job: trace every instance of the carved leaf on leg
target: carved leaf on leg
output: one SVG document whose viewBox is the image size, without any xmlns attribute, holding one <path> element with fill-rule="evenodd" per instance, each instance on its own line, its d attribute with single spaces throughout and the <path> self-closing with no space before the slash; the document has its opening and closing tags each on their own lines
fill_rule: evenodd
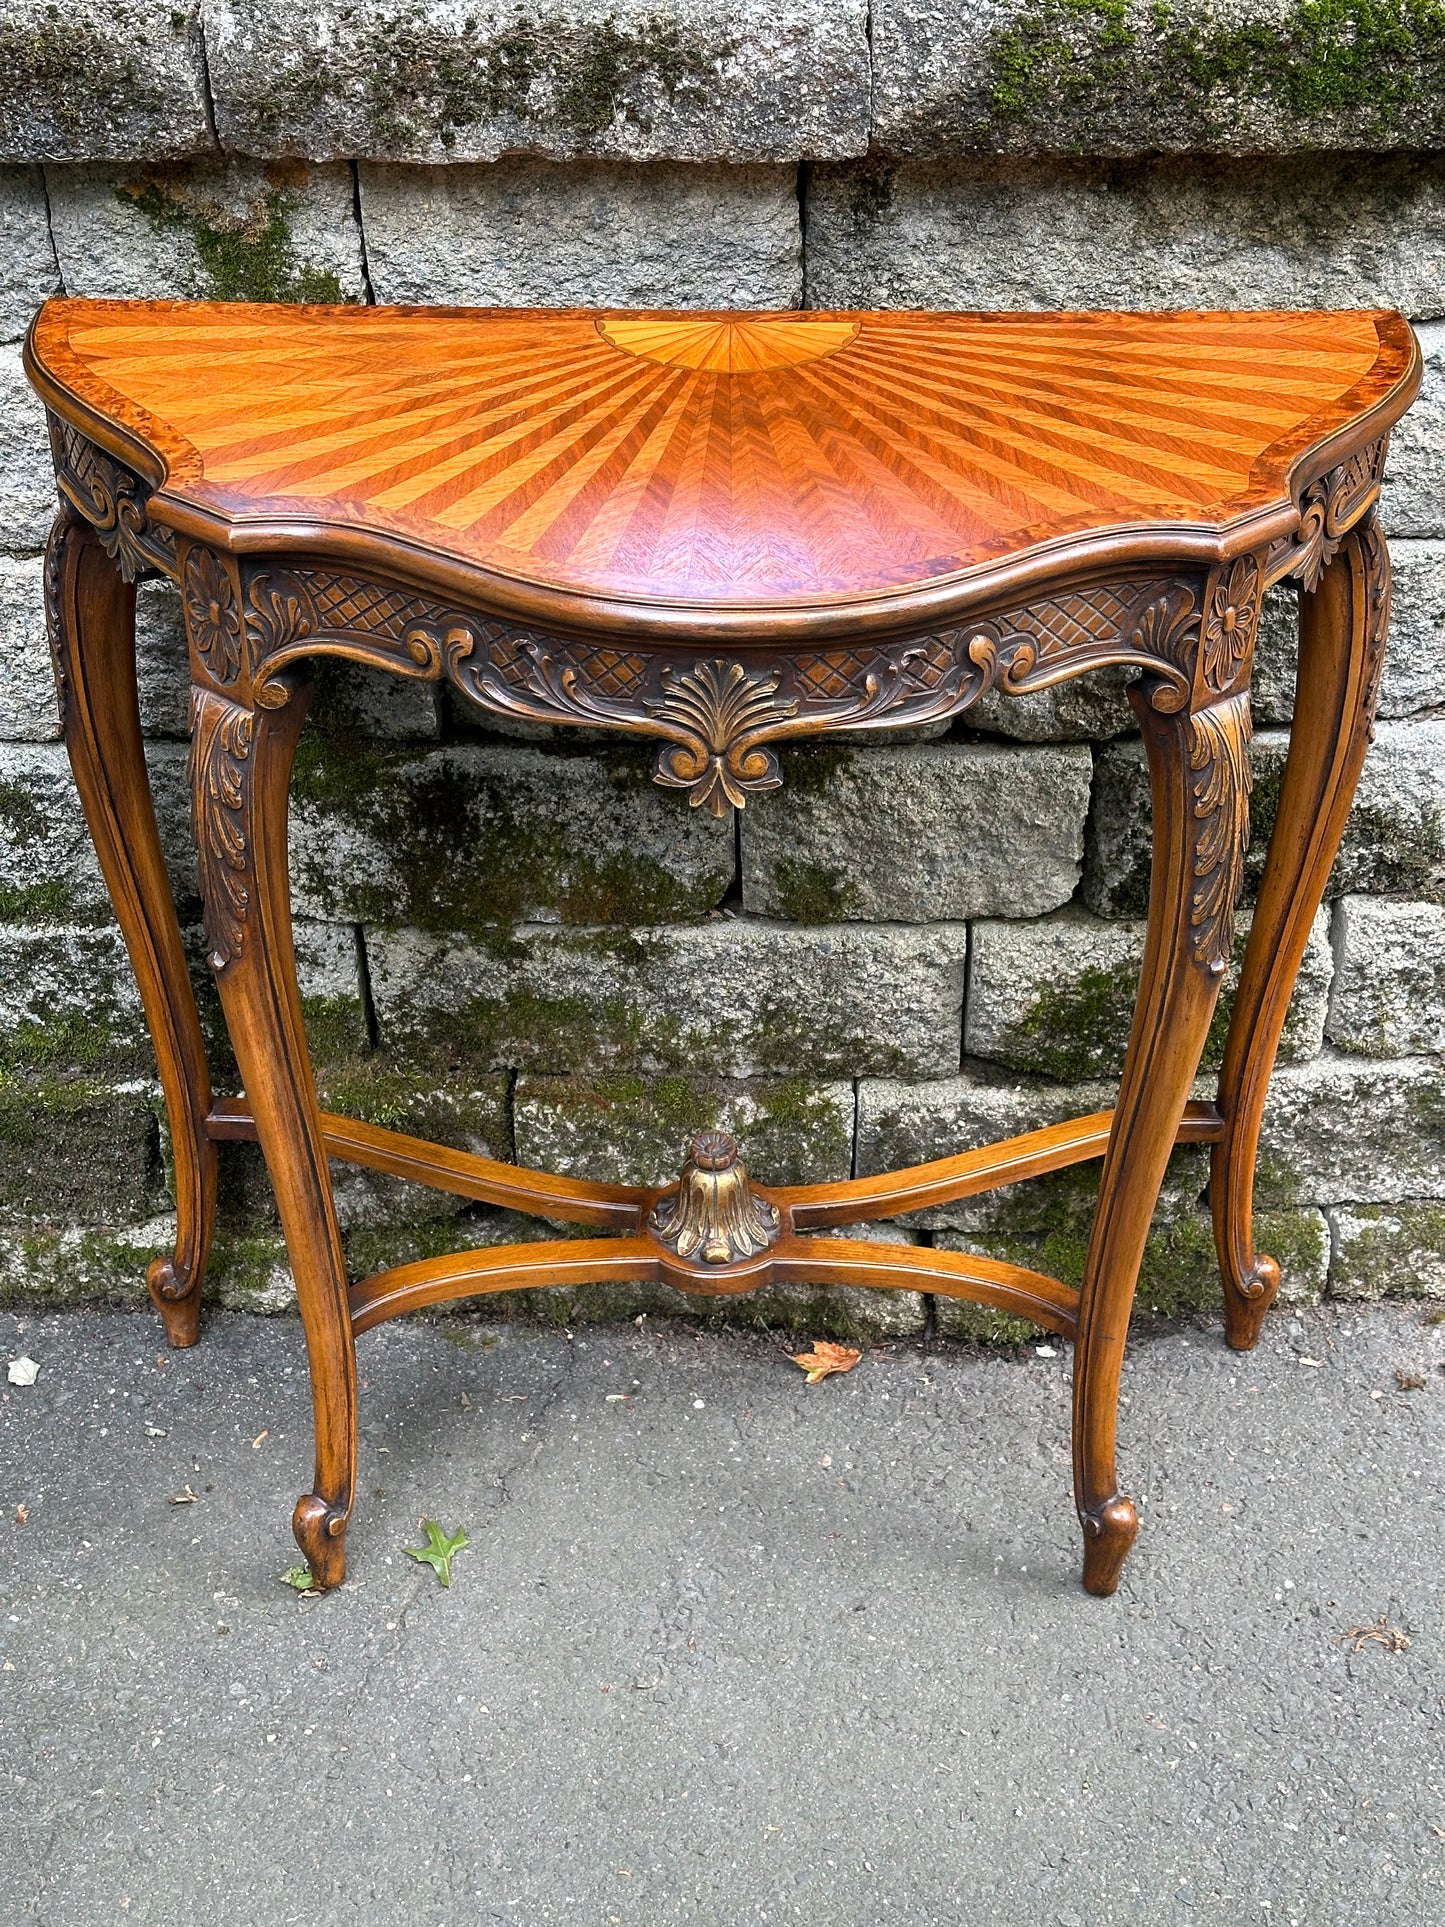
<svg viewBox="0 0 1445 1927">
<path fill-rule="evenodd" d="M 1189 719 L 1189 763 L 1192 776 L 1195 849 L 1191 919 L 1194 959 L 1215 974 L 1224 972 L 1232 955 L 1234 910 L 1239 895 L 1249 834 L 1248 798 L 1252 780 L 1248 754 L 1251 722 L 1247 691 L 1194 714 Z"/>
<path fill-rule="evenodd" d="M 62 578 L 67 532 L 80 521 L 71 505 L 64 500 L 49 533 L 45 558 L 44 589 L 48 637 L 61 731 L 65 733 L 69 719 L 71 679 L 69 655 L 70 642 L 62 610 Z"/>
<path fill-rule="evenodd" d="M 254 713 L 210 692 L 192 690 L 191 775 L 209 956 L 213 969 L 221 971 L 242 952 L 250 903 L 248 852 L 243 817 L 255 720 Z"/>
</svg>

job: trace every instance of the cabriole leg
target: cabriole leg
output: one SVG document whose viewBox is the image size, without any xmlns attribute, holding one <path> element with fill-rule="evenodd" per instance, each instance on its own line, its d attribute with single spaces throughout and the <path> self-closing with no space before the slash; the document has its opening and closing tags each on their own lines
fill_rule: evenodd
<svg viewBox="0 0 1445 1927">
<path fill-rule="evenodd" d="M 1211 1205 L 1224 1294 L 1226 1340 L 1238 1351 L 1253 1348 L 1281 1278 L 1276 1260 L 1253 1249 L 1252 1194 L 1260 1124 L 1282 1027 L 1313 922 L 1338 848 L 1368 745 L 1389 619 L 1390 579 L 1388 553 L 1373 510 L 1346 536 L 1313 593 L 1302 594 L 1295 717 L 1273 833 L 1229 1030 L 1217 1099 L 1226 1131 L 1212 1153 Z"/>
<path fill-rule="evenodd" d="M 309 692 L 297 683 L 269 685 L 267 695 L 281 707 L 247 707 L 199 681 L 192 696 L 192 783 L 211 961 L 245 1089 L 276 1196 L 306 1334 L 315 1420 L 315 1465 L 312 1489 L 298 1500 L 293 1520 L 294 1533 L 320 1587 L 339 1585 L 345 1570 L 345 1532 L 353 1500 L 356 1462 L 356 1377 L 342 1249 L 295 974 L 287 854 L 287 787 Z"/>
<path fill-rule="evenodd" d="M 1136 1506 L 1118 1487 L 1115 1444 L 1120 1372 L 1137 1275 L 1157 1197 L 1198 1063 L 1231 949 L 1232 919 L 1247 833 L 1249 707 L 1247 690 L 1192 712 L 1163 713 L 1152 704 L 1164 691 L 1148 677 L 1130 692 L 1149 756 L 1154 820 L 1152 887 L 1146 954 L 1082 1283 L 1074 1383 L 1074 1461 L 1076 1500 L 1084 1536 L 1084 1587 L 1099 1596 L 1112 1593 L 1137 1530 Z"/>
<path fill-rule="evenodd" d="M 135 590 L 107 555 L 93 529 L 65 508 L 54 523 L 47 553 L 47 606 L 64 740 L 88 824 L 134 970 L 156 1054 L 169 1125 L 176 1182 L 177 1237 L 174 1255 L 152 1262 L 147 1282 L 172 1346 L 189 1347 L 198 1339 L 200 1293 L 215 1221 L 217 1186 L 216 1150 L 204 1127 L 212 1099 L 208 1067 L 171 890 L 161 852 L 143 748 L 135 669 Z"/>
</svg>

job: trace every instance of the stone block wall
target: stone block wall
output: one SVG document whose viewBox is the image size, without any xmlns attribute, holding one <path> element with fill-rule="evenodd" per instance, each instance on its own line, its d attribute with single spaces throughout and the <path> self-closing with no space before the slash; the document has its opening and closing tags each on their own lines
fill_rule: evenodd
<svg viewBox="0 0 1445 1927">
<path fill-rule="evenodd" d="M 1445 155 L 1445 8 L 1430 3 L 1326 10 L 1300 0 L 1150 0 L 477 0 L 165 0 L 8 0 L 0 26 L 0 1296 L 23 1303 L 140 1299 L 144 1262 L 170 1239 L 166 1141 L 138 1002 L 59 745 L 43 631 L 40 551 L 53 502 L 40 413 L 19 369 L 23 330 L 46 295 L 707 306 L 1399 306 L 1416 322 L 1427 359 L 1426 392 L 1395 440 L 1384 505 L 1397 573 L 1396 648 L 1357 808 L 1314 934 L 1273 1088 L 1258 1192 L 1264 1232 L 1296 1300 L 1445 1290 Z M 1149 831 L 1142 754 L 1117 674 L 974 710 L 949 732 L 785 752 L 785 788 L 721 823 L 649 784 L 645 757 L 604 739 L 497 724 L 450 695 L 349 671 L 326 674 L 294 779 L 293 873 L 306 1016 L 327 1103 L 456 1144 L 597 1177 L 661 1181 L 698 1127 L 733 1129 L 762 1178 L 830 1179 L 963 1149 L 1109 1101 L 1140 956 Z M 141 693 L 157 802 L 221 1083 L 230 1070 L 201 956 L 185 791 L 184 645 L 168 588 L 140 593 Z M 1077 1279 L 1094 1177 L 1088 1168 L 892 1226 L 889 1236 L 994 1252 Z M 564 1232 L 357 1171 L 339 1189 L 355 1270 L 458 1246 Z M 289 1302 L 284 1253 L 255 1151 L 228 1146 L 212 1298 L 266 1308 Z M 1216 1298 L 1199 1150 L 1177 1152 L 1150 1245 L 1140 1305 L 1169 1313 Z M 729 1315 L 832 1331 L 1009 1333 L 999 1319 L 914 1294 L 794 1294 L 748 1300 Z M 1254 888 L 1292 714 L 1292 608 L 1284 595 L 1268 613 L 1258 676 Z M 557 1319 L 681 1308 L 665 1291 L 559 1294 L 513 1310 Z"/>
</svg>

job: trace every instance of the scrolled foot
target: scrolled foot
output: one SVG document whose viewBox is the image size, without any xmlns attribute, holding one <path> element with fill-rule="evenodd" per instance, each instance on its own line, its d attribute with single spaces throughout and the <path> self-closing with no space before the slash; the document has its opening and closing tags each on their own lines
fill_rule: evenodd
<svg viewBox="0 0 1445 1927">
<path fill-rule="evenodd" d="M 293 1533 L 311 1571 L 315 1585 L 320 1589 L 327 1590 L 340 1585 L 345 1577 L 346 1563 L 345 1542 L 348 1514 L 315 1494 L 303 1494 L 297 1503 L 293 1516 Z"/>
<path fill-rule="evenodd" d="M 1137 1536 L 1138 1518 L 1134 1503 L 1127 1496 L 1117 1495 L 1100 1506 L 1079 1514 L 1084 1536 L 1084 1563 L 1082 1581 L 1085 1591 L 1097 1596 L 1110 1596 L 1117 1588 L 1123 1563 Z"/>
<path fill-rule="evenodd" d="M 1238 1351 L 1248 1351 L 1254 1348 L 1259 1338 L 1264 1317 L 1277 1295 L 1281 1278 L 1280 1266 L 1271 1256 L 1258 1255 L 1233 1289 L 1226 1288 L 1224 1302 L 1225 1339 L 1229 1347 Z"/>
<path fill-rule="evenodd" d="M 197 1344 L 200 1334 L 200 1298 L 199 1281 L 193 1281 L 178 1269 L 173 1257 L 153 1260 L 147 1271 L 148 1291 L 162 1318 L 168 1343 L 175 1349 L 189 1348 Z"/>
</svg>

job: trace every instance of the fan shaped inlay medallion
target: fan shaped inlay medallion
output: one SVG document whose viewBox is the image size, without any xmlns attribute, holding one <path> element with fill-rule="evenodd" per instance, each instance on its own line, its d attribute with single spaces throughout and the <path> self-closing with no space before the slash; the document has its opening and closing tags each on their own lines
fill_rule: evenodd
<svg viewBox="0 0 1445 1927">
<path fill-rule="evenodd" d="M 753 316 L 743 320 L 602 318 L 597 325 L 604 339 L 625 352 L 662 364 L 728 374 L 765 371 L 819 360 L 854 341 L 860 329 L 857 321 L 801 320 L 783 316 Z"/>
</svg>

